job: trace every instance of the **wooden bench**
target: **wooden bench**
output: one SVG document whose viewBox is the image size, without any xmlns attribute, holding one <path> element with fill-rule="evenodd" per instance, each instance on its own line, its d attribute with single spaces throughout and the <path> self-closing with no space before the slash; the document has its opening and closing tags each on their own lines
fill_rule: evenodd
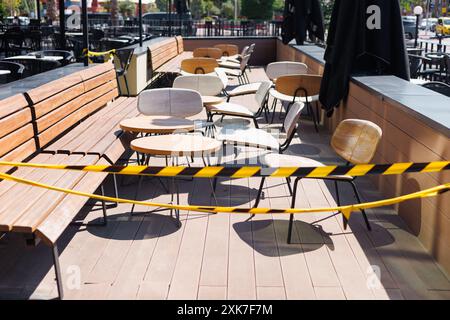
<svg viewBox="0 0 450 320">
<path fill-rule="evenodd" d="M 86 165 L 95 164 L 108 164 L 116 162 L 126 149 L 127 137 L 119 128 L 119 122 L 125 118 L 137 116 L 136 98 L 119 97 L 115 72 L 111 63 L 105 63 L 65 77 L 19 95 L 0 101 L 0 159 L 10 161 L 26 161 L 38 163 Z M 7 181 L 0 181 L 0 200 L 2 204 L 0 211 L 0 232 L 15 232 L 25 234 L 29 244 L 35 244 L 41 240 L 52 249 L 54 266 L 58 288 L 59 297 L 63 298 L 63 285 L 59 264 L 59 255 L 56 243 L 58 239 L 89 199 Z M 103 192 L 102 183 L 108 174 L 26 168 L 12 168 L 0 167 L 3 172 L 11 172 L 16 176 L 60 187 L 92 193 L 100 187 Z M 103 202 L 104 221 L 106 224 L 106 207 Z"/>
<path fill-rule="evenodd" d="M 181 36 L 176 37 L 167 39 L 149 46 L 148 53 L 150 58 L 151 68 L 153 72 L 153 76 L 164 74 L 168 74 L 177 73 L 180 71 L 181 62 L 185 59 L 192 58 L 192 52 L 184 52 L 183 40 Z"/>
</svg>

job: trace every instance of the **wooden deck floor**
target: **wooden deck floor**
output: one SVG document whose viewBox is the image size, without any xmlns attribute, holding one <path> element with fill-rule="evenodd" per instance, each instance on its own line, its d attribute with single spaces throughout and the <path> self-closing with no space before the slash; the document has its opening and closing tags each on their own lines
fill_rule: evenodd
<svg viewBox="0 0 450 320">
<path fill-rule="evenodd" d="M 297 216 L 296 220 L 293 245 L 286 245 L 288 216 L 260 216 L 248 222 L 248 215 L 209 215 L 192 212 L 181 212 L 182 226 L 177 228 L 167 212 L 156 214 L 145 214 L 150 208 L 138 206 L 136 216 L 129 218 L 130 205 L 120 205 L 107 211 L 111 222 L 105 227 L 69 227 L 59 241 L 66 299 L 364 299 L 450 299 L 450 281 L 405 225 L 392 208 L 369 210 L 369 218 L 373 227 L 372 233 L 366 230 L 360 215 L 352 216 L 349 230 L 343 231 L 341 217 L 328 213 Z M 46 299 L 57 297 L 50 251 L 42 244 L 35 248 L 26 247 L 21 237 L 8 235 L 0 240 L 0 299 L 17 298 Z M 303 155 L 331 163 L 339 161 L 328 145 L 330 137 L 323 128 L 320 134 L 315 133 L 310 121 L 301 119 L 299 133 L 287 153 Z M 217 191 L 217 199 L 220 205 L 249 206 L 254 202 L 260 179 L 220 180 Z M 334 206 L 335 202 L 332 186 L 316 180 L 304 180 L 300 185 L 297 203 L 299 207 Z M 200 204 L 213 204 L 208 180 L 179 181 L 181 203 Z M 288 207 L 290 203 L 288 190 L 282 179 L 267 180 L 261 207 Z M 153 178 L 145 180 L 139 199 L 167 202 L 171 198 Z M 359 179 L 358 184 L 365 200 L 382 199 L 368 179 Z M 136 178 L 121 179 L 120 197 L 133 197 Z M 86 223 L 95 222 L 102 215 L 98 207 L 92 207 L 79 214 Z M 264 79 L 263 68 L 255 68 L 250 75 L 253 81 Z M 356 202 L 349 189 L 342 188 L 345 202 Z M 234 100 L 254 108 L 252 96 Z M 238 157 L 245 156 L 245 149 L 239 148 Z M 248 155 L 257 154 L 252 149 Z"/>
</svg>

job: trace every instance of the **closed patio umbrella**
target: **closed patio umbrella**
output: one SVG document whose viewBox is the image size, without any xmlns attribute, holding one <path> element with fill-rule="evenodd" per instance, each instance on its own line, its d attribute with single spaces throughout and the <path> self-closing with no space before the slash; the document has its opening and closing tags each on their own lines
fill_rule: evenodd
<svg viewBox="0 0 450 320">
<path fill-rule="evenodd" d="M 288 44 L 293 39 L 295 39 L 298 45 L 302 45 L 307 37 L 307 33 L 311 40 L 315 40 L 317 38 L 323 41 L 324 39 L 324 34 L 323 15 L 321 6 L 319 0 L 286 0 L 285 3 L 282 32 L 282 39 L 284 44 Z"/>
<path fill-rule="evenodd" d="M 338 107 L 340 102 L 348 93 L 350 76 L 375 75 L 394 75 L 409 81 L 409 65 L 406 50 L 399 0 L 360 0 L 356 1 L 336 0 L 333 9 L 327 41 L 327 48 L 325 54 L 325 66 L 320 95 L 320 101 L 329 116 L 333 113 L 334 107 Z"/>
</svg>

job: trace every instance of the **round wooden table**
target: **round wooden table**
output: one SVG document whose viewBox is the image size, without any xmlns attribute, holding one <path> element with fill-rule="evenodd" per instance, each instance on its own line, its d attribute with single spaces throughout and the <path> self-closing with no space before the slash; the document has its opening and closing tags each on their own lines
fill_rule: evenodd
<svg viewBox="0 0 450 320">
<path fill-rule="evenodd" d="M 225 101 L 223 97 L 211 96 L 202 96 L 202 99 L 203 105 L 207 106 L 210 105 L 219 104 Z"/>
<path fill-rule="evenodd" d="M 195 130 L 195 122 L 187 119 L 164 116 L 139 116 L 141 117 L 132 118 L 123 120 L 120 124 L 121 129 L 128 132 L 140 133 L 157 134 L 168 134 L 173 133 L 179 131 L 185 131 L 189 132 Z"/>
<path fill-rule="evenodd" d="M 208 156 L 212 153 L 218 151 L 222 146 L 222 142 L 214 139 L 196 135 L 175 135 L 167 135 L 153 136 L 136 139 L 131 142 L 131 149 L 147 156 L 147 159 L 143 162 L 147 164 L 150 156 L 170 156 L 175 157 L 182 156 L 201 157 Z M 171 203 L 173 203 L 174 197 L 174 191 L 176 194 L 176 203 L 179 204 L 179 193 L 178 186 L 175 182 L 175 177 L 170 177 L 171 185 L 168 189 L 170 189 L 171 197 Z M 142 186 L 143 176 L 140 176 L 134 199 L 137 199 Z M 174 211 L 178 227 L 181 226 L 179 210 L 175 209 L 174 210 L 170 209 L 171 216 Z M 212 181 L 210 180 L 211 188 L 214 195 L 214 187 Z M 131 211 L 132 215 L 135 206 L 133 204 Z"/>
<path fill-rule="evenodd" d="M 153 136 L 136 139 L 131 142 L 131 149 L 137 152 L 148 155 L 159 156 L 205 156 L 217 151 L 221 148 L 222 142 L 214 139 L 196 135 L 178 135 L 173 135 Z"/>
</svg>

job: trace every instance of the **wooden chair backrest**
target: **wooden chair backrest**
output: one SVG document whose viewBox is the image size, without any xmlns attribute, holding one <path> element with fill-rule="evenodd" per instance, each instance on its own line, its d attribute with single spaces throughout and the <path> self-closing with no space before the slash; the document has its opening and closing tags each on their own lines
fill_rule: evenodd
<svg viewBox="0 0 450 320">
<path fill-rule="evenodd" d="M 70 128 L 99 109 L 103 107 L 118 96 L 118 91 L 115 71 L 112 62 L 107 62 L 73 74 L 51 82 L 37 88 L 31 90 L 25 93 L 30 103 L 35 119 L 36 140 L 38 145 L 38 149 L 47 145 L 56 138 Z"/>
<path fill-rule="evenodd" d="M 218 48 L 222 51 L 222 56 L 233 56 L 238 54 L 239 53 L 239 49 L 237 45 L 229 44 L 218 44 L 213 47 Z"/>
<path fill-rule="evenodd" d="M 184 44 L 182 36 L 177 36 L 175 37 L 177 44 L 178 54 L 180 54 L 184 52 Z"/>
<path fill-rule="evenodd" d="M 149 61 L 151 65 L 151 70 L 156 71 L 160 67 L 178 55 L 179 51 L 179 46 L 176 38 L 174 37 L 168 39 L 157 42 L 153 44 L 148 47 L 148 53 L 150 57 Z"/>
<path fill-rule="evenodd" d="M 221 50 L 217 48 L 196 48 L 193 52 L 193 57 L 198 58 L 203 57 L 207 58 L 220 59 L 222 56 L 222 50 Z"/>
<path fill-rule="evenodd" d="M 7 161 L 15 161 L 20 162 L 36 152 L 36 144 L 34 138 L 34 130 L 32 122 L 32 112 L 26 99 L 22 93 L 0 100 L 0 159 Z M 0 167 L 0 171 L 4 172 L 9 170 L 11 168 Z"/>
<path fill-rule="evenodd" d="M 292 75 L 282 76 L 277 79 L 275 89 L 279 92 L 286 95 L 291 96 L 303 97 L 306 93 L 309 96 L 319 95 L 322 78 L 323 76 L 315 75 Z"/>
<path fill-rule="evenodd" d="M 341 122 L 336 129 L 331 140 L 331 145 L 337 154 L 347 161 L 353 164 L 367 164 L 371 162 L 374 156 L 382 136 L 382 129 L 377 125 L 369 121 L 356 119 L 348 119 Z"/>
<path fill-rule="evenodd" d="M 215 59 L 209 58 L 193 58 L 189 59 L 186 59 L 181 62 L 181 70 L 192 74 L 206 74 L 214 72 L 217 67 L 219 66 L 217 61 Z"/>
</svg>

